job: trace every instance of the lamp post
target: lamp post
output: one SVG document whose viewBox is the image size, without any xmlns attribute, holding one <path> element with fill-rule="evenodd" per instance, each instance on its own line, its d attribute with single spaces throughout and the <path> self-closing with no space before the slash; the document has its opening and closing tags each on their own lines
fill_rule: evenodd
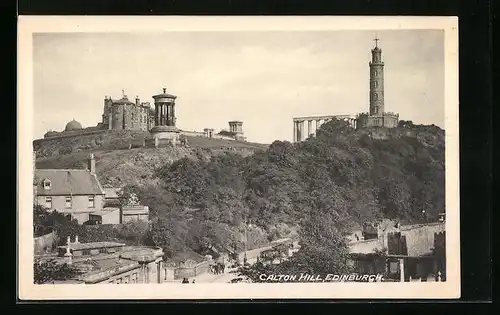
<svg viewBox="0 0 500 315">
<path fill-rule="evenodd" d="M 247 222 L 247 216 L 245 216 L 245 235 L 244 250 L 244 254 L 243 265 L 246 265 L 247 263 L 247 245 L 248 239 Z"/>
</svg>

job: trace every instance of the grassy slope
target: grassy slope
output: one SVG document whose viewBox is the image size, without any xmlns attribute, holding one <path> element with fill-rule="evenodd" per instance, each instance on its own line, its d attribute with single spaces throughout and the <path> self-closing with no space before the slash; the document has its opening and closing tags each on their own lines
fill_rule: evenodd
<svg viewBox="0 0 500 315">
<path fill-rule="evenodd" d="M 221 153 L 227 151 L 227 144 L 225 147 L 223 140 L 198 139 L 191 143 L 189 148 L 182 147 L 170 148 L 136 148 L 129 150 L 99 150 L 93 151 L 96 161 L 96 171 L 102 185 L 121 186 L 128 184 L 136 184 L 140 186 L 150 183 L 157 183 L 153 175 L 156 168 L 161 166 L 165 163 L 174 161 L 184 157 L 201 158 L 208 158 L 212 155 Z M 59 169 L 64 168 L 68 168 L 85 169 L 89 153 L 89 151 L 81 151 L 64 155 L 37 159 L 37 167 L 42 169 L 53 168 Z M 259 148 L 259 144 L 254 146 L 233 142 L 232 145 L 240 154 L 245 155 L 252 154 L 253 150 Z M 225 148 L 221 150 L 221 145 Z"/>
</svg>

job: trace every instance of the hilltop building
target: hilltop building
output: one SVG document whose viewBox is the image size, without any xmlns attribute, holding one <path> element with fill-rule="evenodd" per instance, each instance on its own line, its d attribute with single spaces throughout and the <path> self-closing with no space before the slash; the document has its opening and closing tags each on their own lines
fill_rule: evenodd
<svg viewBox="0 0 500 315">
<path fill-rule="evenodd" d="M 144 140 L 143 146 L 150 146 L 159 147 L 167 145 L 187 144 L 186 136 L 191 136 L 231 140 L 246 141 L 243 132 L 242 126 L 243 122 L 239 121 L 229 121 L 229 131 L 225 130 L 216 133 L 214 128 L 205 128 L 202 132 L 182 130 L 176 126 L 176 118 L 175 109 L 177 96 L 170 94 L 163 87 L 163 92 L 152 96 L 154 103 L 154 110 L 151 106 L 149 102 L 141 102 L 138 96 L 133 103 L 122 90 L 123 95 L 121 99 L 113 99 L 105 95 L 102 119 L 96 126 L 83 128 L 81 123 L 74 119 L 66 124 L 65 128 L 62 132 L 48 131 L 44 136 L 45 139 L 52 139 L 61 137 L 80 136 L 87 135 L 109 131 L 119 131 L 126 130 L 135 133 L 140 133 Z"/>
<path fill-rule="evenodd" d="M 102 122 L 97 126 L 101 129 L 114 130 L 126 130 L 149 131 L 153 126 L 153 120 L 151 116 L 152 112 L 149 102 L 141 102 L 138 97 L 135 98 L 135 102 L 131 102 L 123 92 L 122 98 L 118 100 L 114 100 L 110 97 L 105 96 L 104 103 L 104 107 L 102 117 Z"/>
<path fill-rule="evenodd" d="M 155 112 L 154 127 L 151 128 L 150 133 L 150 143 L 153 142 L 155 147 L 159 147 L 163 144 L 170 144 L 174 146 L 179 142 L 180 129 L 176 127 L 175 102 L 177 96 L 166 93 L 166 89 L 163 87 L 163 93 L 158 94 L 153 96 L 155 108 Z"/>
<path fill-rule="evenodd" d="M 376 45 L 374 49 L 372 49 L 372 59 L 369 63 L 370 71 L 370 100 L 369 113 L 363 113 L 359 114 L 357 120 L 358 128 L 371 127 L 377 126 L 391 128 L 397 127 L 399 120 L 399 114 L 389 112 L 385 112 L 384 97 L 384 63 L 382 60 L 382 50 L 377 46 L 378 39 L 375 39 Z"/>
<path fill-rule="evenodd" d="M 352 128 L 382 127 L 391 128 L 397 127 L 399 122 L 399 114 L 385 111 L 384 96 L 384 63 L 382 60 L 382 51 L 378 45 L 378 38 L 375 38 L 375 46 L 371 51 L 372 58 L 369 64 L 370 73 L 369 80 L 369 112 L 365 113 L 342 115 L 311 116 L 305 117 L 297 117 L 293 118 L 293 142 L 300 142 L 310 137 L 314 137 L 321 125 L 335 119 L 347 121 Z M 307 132 L 305 126 L 305 122 L 307 122 Z"/>
</svg>

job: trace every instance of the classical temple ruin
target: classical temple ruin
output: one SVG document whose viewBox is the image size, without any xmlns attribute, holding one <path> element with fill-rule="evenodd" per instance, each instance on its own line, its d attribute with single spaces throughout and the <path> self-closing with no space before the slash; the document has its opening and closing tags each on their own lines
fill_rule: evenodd
<svg viewBox="0 0 500 315">
<path fill-rule="evenodd" d="M 371 50 L 372 58 L 369 63 L 370 73 L 370 91 L 369 112 L 349 115 L 331 115 L 319 116 L 299 117 L 293 118 L 293 142 L 299 142 L 316 135 L 317 131 L 321 125 L 333 119 L 335 119 L 347 121 L 352 128 L 381 127 L 392 128 L 397 127 L 399 120 L 399 114 L 389 112 L 385 112 L 384 97 L 384 63 L 382 60 L 382 51 L 378 46 L 378 38 L 375 38 L 375 47 Z M 305 127 L 307 121 L 307 132 Z"/>
</svg>

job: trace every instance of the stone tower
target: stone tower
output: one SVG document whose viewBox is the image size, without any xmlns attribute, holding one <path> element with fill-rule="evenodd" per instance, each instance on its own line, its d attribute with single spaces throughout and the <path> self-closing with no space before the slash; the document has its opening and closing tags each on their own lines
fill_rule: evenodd
<svg viewBox="0 0 500 315">
<path fill-rule="evenodd" d="M 378 46 L 378 38 L 375 38 L 375 47 L 371 50 L 372 54 L 372 59 L 369 63 L 370 71 L 370 101 L 369 99 L 370 116 L 375 115 L 382 115 L 384 112 L 384 78 L 383 74 L 384 68 L 384 63 L 381 58 L 382 50 Z"/>
</svg>

